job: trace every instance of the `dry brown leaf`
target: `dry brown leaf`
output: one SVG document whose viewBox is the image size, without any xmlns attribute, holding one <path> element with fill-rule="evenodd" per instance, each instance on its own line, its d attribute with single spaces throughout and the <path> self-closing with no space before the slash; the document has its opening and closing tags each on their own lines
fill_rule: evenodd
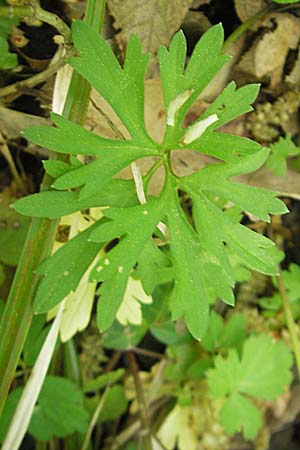
<svg viewBox="0 0 300 450">
<path fill-rule="evenodd" d="M 278 192 L 280 196 L 292 198 L 300 201 L 300 174 L 292 170 L 288 169 L 286 175 L 283 177 L 275 176 L 268 168 L 264 167 L 263 168 L 252 174 L 245 175 L 240 177 L 240 181 L 256 186 L 266 188 Z"/>
<path fill-rule="evenodd" d="M 286 77 L 285 81 L 290 84 L 297 87 L 300 87 L 300 48 L 299 46 L 298 54 L 293 68 L 289 75 L 287 76 Z"/>
<path fill-rule="evenodd" d="M 31 126 L 40 125 L 44 125 L 51 124 L 50 119 L 46 119 L 41 117 L 28 114 L 0 106 L 0 132 L 9 140 L 16 139 L 20 137 L 20 132 L 27 128 Z"/>
<path fill-rule="evenodd" d="M 248 52 L 242 57 L 241 61 L 238 65 L 238 69 L 251 76 L 255 79 L 262 80 L 267 77 L 271 79 L 270 85 L 273 87 L 280 82 L 287 55 L 290 49 L 296 49 L 300 38 L 300 19 L 290 14 L 277 13 L 273 13 L 262 23 L 271 29 L 261 38 L 257 39 Z M 274 21 L 278 25 L 273 31 Z"/>
<path fill-rule="evenodd" d="M 188 11 L 184 18 L 183 22 L 182 22 L 181 26 L 187 39 L 188 50 L 192 50 L 203 33 L 204 34 L 212 25 L 212 24 L 204 13 L 200 11 Z"/>
<path fill-rule="evenodd" d="M 160 81 L 156 80 L 145 80 L 145 122 L 147 130 L 153 139 L 158 142 L 161 142 L 163 138 L 165 127 L 165 113 L 163 105 L 163 96 Z M 91 100 L 88 110 L 86 124 L 86 128 L 98 134 L 112 139 L 116 137 L 114 132 L 109 125 L 107 119 L 101 114 L 101 110 L 107 116 L 126 138 L 130 138 L 126 129 L 114 111 L 96 91 L 92 89 Z"/>
<path fill-rule="evenodd" d="M 254 16 L 254 15 L 258 13 L 262 10 L 267 6 L 269 2 L 266 0 L 234 0 L 235 6 L 235 7 L 237 14 L 241 20 L 243 22 Z"/>
<path fill-rule="evenodd" d="M 191 5 L 193 9 L 197 9 L 202 6 L 207 4 L 211 3 L 212 0 L 193 0 L 192 5 Z"/>
<path fill-rule="evenodd" d="M 114 27 L 122 30 L 117 34 L 118 42 L 122 45 L 126 45 L 132 33 L 136 33 L 140 39 L 142 43 L 143 50 L 150 52 L 152 56 L 149 67 L 148 72 L 149 77 L 154 78 L 157 73 L 157 63 L 156 57 L 159 46 L 163 45 L 167 46 L 174 33 L 178 30 L 189 7 L 192 3 L 192 0 L 174 0 L 171 2 L 168 0 L 149 0 L 146 2 L 143 0 L 108 0 L 109 10 L 115 20 Z"/>
</svg>

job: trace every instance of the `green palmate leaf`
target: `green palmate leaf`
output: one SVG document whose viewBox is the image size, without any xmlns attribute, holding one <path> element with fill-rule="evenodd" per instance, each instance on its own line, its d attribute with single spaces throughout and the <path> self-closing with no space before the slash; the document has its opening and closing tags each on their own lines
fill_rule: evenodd
<svg viewBox="0 0 300 450">
<path fill-rule="evenodd" d="M 57 115 L 51 116 L 57 128 L 39 127 L 28 129 L 24 134 L 35 143 L 70 155 L 70 164 L 53 161 L 45 162 L 45 170 L 56 179 L 52 184 L 56 191 L 44 192 L 16 202 L 15 209 L 23 214 L 42 217 L 55 217 L 95 206 L 103 206 L 104 218 L 68 243 L 37 270 L 44 276 L 38 290 L 35 306 L 37 311 L 42 312 L 54 306 L 71 291 L 75 289 L 103 244 L 111 241 L 110 249 L 92 271 L 90 281 L 100 282 L 97 319 L 100 330 L 105 330 L 112 324 L 124 297 L 130 276 L 141 281 L 147 294 L 155 293 L 156 286 L 164 284 L 173 289 L 169 303 L 173 320 L 183 316 L 192 335 L 199 339 L 204 336 L 207 328 L 209 306 L 219 297 L 230 305 L 234 304 L 233 288 L 235 280 L 234 269 L 227 255 L 229 249 L 244 266 L 269 274 L 277 274 L 277 266 L 273 253 L 273 242 L 238 223 L 239 215 L 223 212 L 224 207 L 229 200 L 241 211 L 246 211 L 264 220 L 270 221 L 269 213 L 281 214 L 288 211 L 274 192 L 238 183 L 230 178 L 257 170 L 268 158 L 268 150 L 246 138 L 219 133 L 217 128 L 240 115 L 249 111 L 258 91 L 257 84 L 238 88 L 231 82 L 221 94 L 197 121 L 187 128 L 182 127 L 183 119 L 194 101 L 228 59 L 222 52 L 223 30 L 221 25 L 213 26 L 203 35 L 186 66 L 186 41 L 181 31 L 175 35 L 168 50 L 161 47 L 159 56 L 167 125 L 163 144 L 158 144 L 149 137 L 144 125 L 144 76 L 148 59 L 141 51 L 141 45 L 134 35 L 129 42 L 123 67 L 119 63 L 105 40 L 83 23 L 76 21 L 73 25 L 73 38 L 80 55 L 70 60 L 70 64 L 93 85 L 121 119 L 130 136 L 129 140 L 109 139 L 95 135 Z M 162 193 L 156 198 L 150 198 L 144 185 L 147 204 L 139 205 L 133 182 L 114 179 L 118 172 L 137 159 L 153 155 L 164 168 L 166 176 Z M 174 175 L 171 154 L 174 149 L 191 149 L 217 157 L 226 162 L 212 165 L 182 179 Z M 180 190 L 186 192 L 193 202 L 193 218 L 187 216 L 179 204 Z M 77 154 L 95 156 L 93 162 L 84 165 L 76 159 Z M 147 185 L 155 169 L 151 169 L 142 181 Z M 161 232 L 160 221 L 168 225 L 165 237 Z M 121 346 L 119 337 L 111 340 Z M 215 203 L 214 197 L 221 199 L 220 203 Z"/>
<path fill-rule="evenodd" d="M 271 153 L 267 161 L 267 166 L 272 170 L 275 175 L 279 176 L 283 176 L 286 174 L 287 166 L 287 158 L 290 156 L 295 156 L 300 154 L 300 148 L 295 146 L 291 138 L 291 134 L 287 134 L 284 138 L 280 137 L 278 141 L 270 146 Z"/>
<path fill-rule="evenodd" d="M 97 225 L 93 225 L 86 230 L 82 232 L 62 247 L 51 257 L 47 259 L 37 267 L 37 273 L 44 276 L 38 287 L 35 299 L 35 311 L 39 313 L 46 312 L 55 306 L 72 291 L 74 291 L 79 283 L 82 277 L 100 250 L 103 244 L 90 242 L 87 240 Z"/>
<path fill-rule="evenodd" d="M 89 414 L 85 409 L 83 405 L 83 394 L 75 385 L 65 378 L 53 376 L 47 376 L 44 383 L 36 406 L 28 428 L 28 432 L 37 439 L 41 441 L 49 440 L 53 437 L 64 437 L 77 431 L 83 433 L 87 430 L 89 418 Z M 6 405 L 0 420 L 0 442 L 2 442 L 22 392 L 22 388 L 18 388 L 10 394 Z"/>
<path fill-rule="evenodd" d="M 39 397 L 38 404 L 35 410 L 30 423 L 29 431 L 35 437 L 40 440 L 49 440 L 52 436 L 63 437 L 71 434 L 76 431 L 83 433 L 87 430 L 89 419 L 89 413 L 84 409 L 83 402 L 83 394 L 75 385 L 65 378 L 53 376 L 47 376 L 44 383 Z"/>
<path fill-rule="evenodd" d="M 215 358 L 215 368 L 207 371 L 207 379 L 212 395 L 219 397 L 223 397 L 228 396 L 220 412 L 221 421 L 226 430 L 231 434 L 243 427 L 245 438 L 254 438 L 261 424 L 260 416 L 259 412 L 251 402 L 240 394 L 244 394 L 268 400 L 273 400 L 278 396 L 284 393 L 285 387 L 291 382 L 292 376 L 290 369 L 292 362 L 292 357 L 290 352 L 282 341 L 275 342 L 268 335 L 253 336 L 246 340 L 243 347 L 243 353 L 240 361 L 236 350 L 229 350 L 227 360 L 220 355 Z"/>
</svg>

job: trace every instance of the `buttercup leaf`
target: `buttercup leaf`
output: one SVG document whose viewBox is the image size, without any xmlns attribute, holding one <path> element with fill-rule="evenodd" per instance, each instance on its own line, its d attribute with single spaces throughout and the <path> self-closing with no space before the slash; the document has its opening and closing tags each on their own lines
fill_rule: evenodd
<svg viewBox="0 0 300 450">
<path fill-rule="evenodd" d="M 273 400 L 284 392 L 285 387 L 290 383 L 292 376 L 290 369 L 292 365 L 292 355 L 282 341 L 274 341 L 267 335 L 249 337 L 244 343 L 241 361 L 235 349 L 229 350 L 226 360 L 219 354 L 215 359 L 215 368 L 207 370 L 207 379 L 212 395 L 218 397 L 227 397 L 220 411 L 220 420 L 226 430 L 230 435 L 243 429 L 245 438 L 254 438 L 262 423 L 259 410 L 246 398 L 242 394 L 268 400 Z"/>
<path fill-rule="evenodd" d="M 144 78 L 149 57 L 143 54 L 139 40 L 134 34 L 129 41 L 122 67 L 104 39 L 83 22 L 75 21 L 72 26 L 73 38 L 79 55 L 69 61 L 73 68 L 90 82 L 117 115 L 127 130 L 126 138 L 109 139 L 95 134 L 55 114 L 51 117 L 56 127 L 34 127 L 25 131 L 25 136 L 37 144 L 70 155 L 70 163 L 45 162 L 45 168 L 55 179 L 50 192 L 42 192 L 16 202 L 15 207 L 20 213 L 40 217 L 53 217 L 99 206 L 105 216 L 70 241 L 36 269 L 43 277 L 38 289 L 35 305 L 36 312 L 46 312 L 77 288 L 100 249 L 107 243 L 105 254 L 92 270 L 88 281 L 100 284 L 98 290 L 97 322 L 101 331 L 107 330 L 112 324 L 123 300 L 129 278 L 140 280 L 147 295 L 151 295 L 157 286 L 168 283 L 172 292 L 168 305 L 173 320 L 184 317 L 189 330 L 195 338 L 201 339 L 207 331 L 209 306 L 219 298 L 230 305 L 234 305 L 234 268 L 227 255 L 228 251 L 245 267 L 273 275 L 277 274 L 277 262 L 273 254 L 274 243 L 239 223 L 240 215 L 231 215 L 222 210 L 226 202 L 267 222 L 271 214 L 287 213 L 287 208 L 276 196 L 275 192 L 242 184 L 233 178 L 254 171 L 263 165 L 270 152 L 247 138 L 220 133 L 220 126 L 251 110 L 259 88 L 258 84 L 238 88 L 232 81 L 200 117 L 188 127 L 183 128 L 183 121 L 189 109 L 199 95 L 229 58 L 223 51 L 223 30 L 220 24 L 212 27 L 202 35 L 186 65 L 186 39 L 181 31 L 175 34 L 168 49 L 161 47 L 159 51 L 160 69 L 166 117 L 166 132 L 161 144 L 154 142 L 145 128 L 144 113 Z M 195 173 L 181 178 L 175 175 L 172 166 L 172 152 L 188 149 L 210 155 L 224 162 L 212 164 Z M 151 156 L 154 164 L 142 178 L 136 170 L 134 182 L 117 179 L 119 172 L 138 159 Z M 148 195 L 148 185 L 158 166 L 163 166 L 165 175 L 161 192 L 155 199 Z M 183 210 L 181 203 L 182 190 L 192 201 L 192 217 Z M 75 155 L 91 155 L 93 159 L 88 165 L 78 160 Z M 214 202 L 215 197 L 222 199 L 221 203 Z"/>
</svg>

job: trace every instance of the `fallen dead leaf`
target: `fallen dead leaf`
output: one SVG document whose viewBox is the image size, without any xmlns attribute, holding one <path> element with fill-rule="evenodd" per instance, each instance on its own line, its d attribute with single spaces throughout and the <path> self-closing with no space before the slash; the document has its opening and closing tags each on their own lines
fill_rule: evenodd
<svg viewBox="0 0 300 450">
<path fill-rule="evenodd" d="M 27 128 L 31 126 L 40 125 L 47 125 L 51 124 L 50 119 L 46 119 L 41 117 L 28 114 L 0 106 L 0 132 L 9 140 L 16 139 L 20 137 L 20 132 Z"/>
<path fill-rule="evenodd" d="M 193 9 L 196 9 L 204 5 L 211 3 L 212 0 L 193 0 L 192 5 L 191 5 Z"/>
<path fill-rule="evenodd" d="M 237 14 L 241 20 L 243 22 L 247 20 L 255 15 L 265 8 L 269 3 L 267 0 L 234 0 L 235 7 Z M 258 26 L 254 25 L 254 28 Z"/>
<path fill-rule="evenodd" d="M 237 67 L 240 71 L 245 73 L 249 77 L 249 81 L 261 81 L 270 80 L 270 87 L 275 87 L 282 79 L 284 67 L 289 50 L 296 50 L 300 37 L 300 19 L 288 13 L 271 13 L 262 23 L 263 26 L 269 29 L 262 38 L 257 38 L 249 51 L 245 53 Z M 274 22 L 277 26 L 274 30 Z"/>
<path fill-rule="evenodd" d="M 92 89 L 91 100 L 87 113 L 86 128 L 100 135 L 110 138 L 116 138 L 116 135 L 109 125 L 107 118 L 117 127 L 126 138 L 130 137 L 126 129 L 114 111 L 96 91 Z M 158 142 L 162 142 L 165 128 L 165 113 L 163 105 L 163 96 L 160 81 L 156 80 L 146 80 L 145 85 L 145 122 L 147 130 L 153 139 Z"/>
<path fill-rule="evenodd" d="M 290 84 L 296 87 L 299 87 L 300 85 L 300 48 L 299 46 L 298 54 L 293 68 L 289 75 L 286 76 L 285 81 Z"/>
<path fill-rule="evenodd" d="M 168 45 L 171 38 L 179 28 L 193 0 L 174 0 L 171 2 L 168 0 L 149 0 L 146 2 L 142 0 L 108 0 L 108 5 L 110 13 L 115 19 L 114 26 L 117 30 L 121 30 L 116 36 L 121 49 L 126 45 L 132 33 L 136 33 L 141 41 L 143 50 L 150 52 L 152 56 L 149 64 L 148 76 L 154 79 L 157 74 L 157 52 L 160 45 Z"/>
</svg>

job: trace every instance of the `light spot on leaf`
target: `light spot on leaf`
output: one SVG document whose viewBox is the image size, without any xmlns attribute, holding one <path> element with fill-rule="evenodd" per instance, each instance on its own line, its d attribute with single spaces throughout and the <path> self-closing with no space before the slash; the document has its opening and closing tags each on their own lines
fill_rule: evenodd
<svg viewBox="0 0 300 450">
<path fill-rule="evenodd" d="M 206 118 L 198 122 L 197 122 L 190 126 L 184 136 L 183 142 L 184 144 L 188 144 L 199 138 L 211 124 L 215 123 L 219 119 L 217 115 L 218 114 L 212 114 Z"/>
<path fill-rule="evenodd" d="M 167 112 L 167 124 L 173 127 L 175 123 L 175 116 L 178 111 L 181 107 L 188 99 L 193 93 L 194 91 L 192 88 L 191 90 L 187 90 L 184 92 L 180 94 L 173 100 L 171 102 L 169 105 Z"/>
</svg>

